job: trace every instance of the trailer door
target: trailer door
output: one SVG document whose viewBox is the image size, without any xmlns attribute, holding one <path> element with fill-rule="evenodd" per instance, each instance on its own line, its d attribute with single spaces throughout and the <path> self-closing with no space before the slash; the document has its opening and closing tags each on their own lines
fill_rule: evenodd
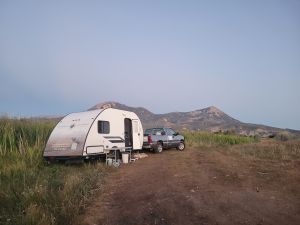
<svg viewBox="0 0 300 225">
<path fill-rule="evenodd" d="M 125 118 L 124 121 L 124 135 L 125 143 L 125 147 L 133 147 L 132 142 L 133 142 L 132 127 L 132 120 L 128 118 Z"/>
<path fill-rule="evenodd" d="M 141 149 L 142 145 L 141 147 L 141 143 L 140 136 L 142 131 L 139 130 L 139 125 L 138 120 L 132 120 L 133 133 L 132 137 L 133 135 L 133 149 Z"/>
</svg>

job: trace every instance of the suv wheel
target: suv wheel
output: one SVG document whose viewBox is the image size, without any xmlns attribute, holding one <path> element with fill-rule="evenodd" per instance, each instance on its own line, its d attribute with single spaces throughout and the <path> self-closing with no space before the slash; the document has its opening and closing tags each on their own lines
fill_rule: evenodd
<svg viewBox="0 0 300 225">
<path fill-rule="evenodd" d="M 161 153 L 163 151 L 163 147 L 161 143 L 157 143 L 157 145 L 155 149 L 156 154 L 157 153 Z"/>
<path fill-rule="evenodd" d="M 184 142 L 180 142 L 178 146 L 177 145 L 177 149 L 180 151 L 183 151 L 185 148 L 185 146 Z"/>
</svg>

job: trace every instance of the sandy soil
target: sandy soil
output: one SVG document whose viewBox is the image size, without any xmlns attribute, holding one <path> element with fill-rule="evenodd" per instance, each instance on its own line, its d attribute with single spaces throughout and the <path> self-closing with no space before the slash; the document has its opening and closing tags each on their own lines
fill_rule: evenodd
<svg viewBox="0 0 300 225">
<path fill-rule="evenodd" d="M 186 149 L 183 153 L 175 150 L 167 150 L 160 154 L 154 154 L 148 153 L 149 157 L 127 165 L 123 165 L 109 176 L 99 195 L 86 210 L 84 215 L 80 217 L 79 223 L 87 225 L 103 224 L 114 225 L 134 224 L 138 225 L 145 224 L 180 224 L 184 225 L 197 224 L 300 224 L 300 163 L 287 163 L 257 161 L 241 159 L 237 156 L 228 155 L 221 151 L 208 151 L 204 149 Z"/>
</svg>

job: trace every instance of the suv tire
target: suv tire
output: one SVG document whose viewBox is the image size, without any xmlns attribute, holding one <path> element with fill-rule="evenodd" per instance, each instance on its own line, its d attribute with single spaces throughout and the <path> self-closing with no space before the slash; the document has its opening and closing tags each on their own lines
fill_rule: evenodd
<svg viewBox="0 0 300 225">
<path fill-rule="evenodd" d="M 177 150 L 182 151 L 185 149 L 185 143 L 184 142 L 180 142 L 178 146 L 177 145 Z"/>
<path fill-rule="evenodd" d="M 159 142 L 158 141 L 156 148 L 155 149 L 155 153 L 161 153 L 163 151 L 163 147 L 161 143 Z"/>
</svg>

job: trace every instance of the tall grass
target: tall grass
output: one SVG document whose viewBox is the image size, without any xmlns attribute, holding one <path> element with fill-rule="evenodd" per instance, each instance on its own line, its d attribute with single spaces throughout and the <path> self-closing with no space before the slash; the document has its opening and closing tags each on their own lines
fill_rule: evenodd
<svg viewBox="0 0 300 225">
<path fill-rule="evenodd" d="M 50 121 L 18 120 L 1 119 L 0 124 L 0 224 L 43 224 L 47 225 L 66 224 L 72 224 L 74 216 L 80 212 L 84 208 L 89 197 L 92 189 L 98 186 L 100 178 L 106 173 L 106 168 L 100 164 L 87 164 L 76 166 L 54 165 L 48 166 L 44 161 L 42 157 L 42 151 L 49 135 L 55 124 L 56 123 Z"/>
<path fill-rule="evenodd" d="M 257 137 L 251 137 L 239 136 L 232 134 L 225 134 L 219 133 L 215 134 L 206 132 L 183 132 L 186 138 L 186 142 L 187 146 L 192 147 L 205 147 L 205 149 L 221 151 L 227 154 L 234 155 L 249 159 L 260 160 L 294 161 L 300 159 L 300 139 L 295 137 L 288 139 L 282 138 L 268 139 L 264 139 L 260 141 Z"/>
<path fill-rule="evenodd" d="M 255 137 L 249 137 L 241 136 L 230 134 L 224 134 L 220 133 L 216 134 L 207 132 L 185 132 L 183 133 L 186 139 L 186 143 L 187 145 L 192 147 L 205 146 L 219 146 L 232 145 L 250 143 L 258 141 L 259 140 Z"/>
<path fill-rule="evenodd" d="M 43 147 L 49 135 L 55 124 L 55 122 L 46 120 L 37 120 L 23 119 L 19 120 L 5 119 L 0 119 L 0 154 L 3 156 L 17 151 L 23 155 L 26 151 L 27 147 L 32 147 L 34 146 L 39 147 Z"/>
<path fill-rule="evenodd" d="M 231 146 L 223 150 L 232 155 L 236 155 L 241 156 L 244 158 L 251 158 L 256 160 L 258 159 L 265 160 L 288 161 L 293 161 L 300 160 L 300 140 L 298 139 L 283 141 L 273 140 L 265 140 L 258 143 L 241 145 L 237 146 Z"/>
</svg>

